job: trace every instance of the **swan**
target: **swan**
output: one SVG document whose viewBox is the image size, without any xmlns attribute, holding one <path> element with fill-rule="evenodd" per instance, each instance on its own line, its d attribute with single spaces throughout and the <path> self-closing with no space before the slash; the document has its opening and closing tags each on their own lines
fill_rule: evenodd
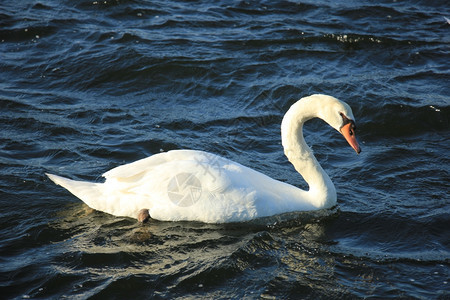
<svg viewBox="0 0 450 300">
<path fill-rule="evenodd" d="M 117 216 L 131 217 L 145 223 L 149 218 L 165 221 L 198 221 L 208 223 L 242 222 L 289 212 L 325 209 L 335 206 L 337 197 L 335 188 L 330 178 L 322 168 L 305 142 L 302 129 L 305 122 L 317 116 L 341 133 L 358 155 L 362 151 L 355 137 L 355 119 L 349 105 L 331 96 L 316 94 L 301 99 L 292 105 L 283 118 L 281 126 L 281 135 L 284 152 L 288 159 L 302 176 L 309 186 L 308 192 L 291 185 L 271 178 L 259 172 L 238 163 L 211 153 L 194 150 L 174 150 L 158 154 L 114 168 L 102 175 L 107 179 L 102 183 L 77 181 L 51 174 L 46 174 L 54 183 L 63 187 L 80 199 L 91 208 Z"/>
</svg>

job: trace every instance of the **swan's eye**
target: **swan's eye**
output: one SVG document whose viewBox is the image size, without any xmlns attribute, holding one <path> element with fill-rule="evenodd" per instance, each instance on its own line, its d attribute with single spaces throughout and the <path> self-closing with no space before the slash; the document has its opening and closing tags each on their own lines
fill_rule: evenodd
<svg viewBox="0 0 450 300">
<path fill-rule="evenodd" d="M 356 127 L 353 123 L 349 130 L 350 137 L 351 136 L 353 136 L 355 131 L 356 131 Z"/>
<path fill-rule="evenodd" d="M 352 136 L 355 134 L 356 128 L 354 121 L 348 118 L 341 112 L 340 111 L 341 118 L 342 116 L 343 124 L 341 128 L 346 125 L 350 123 L 350 126 L 348 127 L 349 131 L 349 135 Z"/>
</svg>

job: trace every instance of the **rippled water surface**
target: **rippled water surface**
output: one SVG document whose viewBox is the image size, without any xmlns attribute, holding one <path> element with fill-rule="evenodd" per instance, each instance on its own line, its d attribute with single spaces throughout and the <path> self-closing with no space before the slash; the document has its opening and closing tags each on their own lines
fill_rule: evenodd
<svg viewBox="0 0 450 300">
<path fill-rule="evenodd" d="M 0 2 L 0 292 L 4 298 L 205 298 L 387 298 L 450 299 L 450 209 L 449 192 L 450 180 L 449 81 L 450 9 L 447 1 L 222 1 L 12 1 Z M 283 181 L 306 189 L 306 185 L 282 153 L 279 128 L 283 114 L 298 98 L 315 93 L 330 94 L 352 105 L 363 151 L 358 157 L 340 135 L 320 121 L 310 121 L 305 128 L 305 137 L 338 189 L 338 206 L 332 210 L 284 215 L 244 224 L 212 225 L 188 222 L 150 222 L 142 226 L 132 219 L 115 217 L 93 210 L 46 178 L 45 172 L 96 182 L 106 170 L 163 151 L 186 148 L 205 150 L 231 159 Z"/>
</svg>

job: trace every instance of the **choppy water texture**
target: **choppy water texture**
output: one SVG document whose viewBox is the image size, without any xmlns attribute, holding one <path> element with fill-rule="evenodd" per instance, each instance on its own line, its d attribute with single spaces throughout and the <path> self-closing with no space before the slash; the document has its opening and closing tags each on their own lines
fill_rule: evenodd
<svg viewBox="0 0 450 300">
<path fill-rule="evenodd" d="M 449 298 L 450 211 L 449 196 L 450 145 L 449 116 L 450 74 L 449 70 L 450 12 L 448 1 L 306 1 L 112 1 L 8 1 L 0 3 L 0 286 L 2 298 L 151 298 L 329 298 Z M 320 162 L 333 179 L 338 191 L 338 207 L 331 211 L 280 216 L 246 224 L 210 225 L 195 223 L 171 223 L 152 221 L 145 225 L 91 210 L 66 191 L 47 180 L 44 171 L 94 182 L 106 170 L 165 150 L 185 148 L 205 150 L 230 158 L 275 178 L 305 188 L 305 184 L 282 153 L 279 128 L 283 114 L 298 98 L 315 93 L 330 94 L 347 102 L 353 107 L 363 152 L 358 157 L 337 132 L 315 120 L 306 125 L 305 134 Z"/>
</svg>

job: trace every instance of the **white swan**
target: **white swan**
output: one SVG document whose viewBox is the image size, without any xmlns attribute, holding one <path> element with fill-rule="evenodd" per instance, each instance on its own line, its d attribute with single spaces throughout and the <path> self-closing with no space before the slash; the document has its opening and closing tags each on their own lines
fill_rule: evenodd
<svg viewBox="0 0 450 300">
<path fill-rule="evenodd" d="M 336 202 L 336 191 L 332 182 L 317 161 L 309 147 L 305 143 L 302 132 L 303 123 L 312 118 L 319 117 L 337 130 L 341 132 L 351 146 L 357 153 L 361 151 L 355 136 L 354 116 L 349 106 L 333 97 L 324 95 L 313 95 L 301 99 L 292 105 L 284 117 L 281 125 L 282 141 L 285 155 L 309 185 L 309 192 L 283 182 L 278 181 L 233 161 L 205 152 L 193 150 L 175 150 L 159 154 L 114 168 L 103 175 L 107 180 L 103 183 L 96 183 L 76 181 L 50 174 L 46 174 L 52 181 L 64 187 L 92 208 L 117 216 L 125 216 L 144 221 L 150 218 L 167 221 L 198 221 L 212 223 L 239 222 L 289 212 L 314 210 L 333 207 Z"/>
</svg>

